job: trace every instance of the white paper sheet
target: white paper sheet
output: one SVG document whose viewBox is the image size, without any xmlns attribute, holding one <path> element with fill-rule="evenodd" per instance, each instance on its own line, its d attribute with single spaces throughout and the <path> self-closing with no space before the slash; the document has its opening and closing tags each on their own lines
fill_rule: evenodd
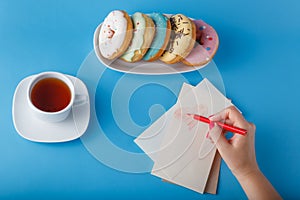
<svg viewBox="0 0 300 200">
<path fill-rule="evenodd" d="M 171 117 L 176 109 L 176 107 L 174 106 L 171 108 L 159 118 L 147 129 L 138 137 L 133 141 L 155 162 L 157 158 L 161 145 L 161 143 L 164 137 L 167 132 L 165 131 L 168 126 L 170 122 Z M 183 83 L 183 85 L 179 94 L 178 98 L 181 98 L 194 87 L 186 83 Z"/>
<path fill-rule="evenodd" d="M 155 122 L 143 133 L 138 137 L 135 141 L 154 162 L 154 165 L 151 173 L 154 175 L 176 184 L 183 186 L 198 192 L 203 193 L 206 185 L 216 150 L 214 147 L 203 159 L 199 159 L 199 152 L 201 145 L 206 138 L 205 137 L 208 130 L 208 125 L 194 120 L 186 116 L 186 113 L 197 114 L 203 115 L 207 117 L 212 114 L 218 112 L 231 105 L 231 102 L 206 79 L 202 80 L 195 88 L 187 84 L 183 84 L 177 103 L 168 111 Z"/>
</svg>

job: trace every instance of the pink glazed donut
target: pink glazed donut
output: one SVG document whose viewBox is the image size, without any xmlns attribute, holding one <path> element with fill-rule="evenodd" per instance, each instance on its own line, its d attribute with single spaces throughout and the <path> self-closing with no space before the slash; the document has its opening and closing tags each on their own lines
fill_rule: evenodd
<svg viewBox="0 0 300 200">
<path fill-rule="evenodd" d="M 182 62 L 187 65 L 192 66 L 199 66 L 204 65 L 210 61 L 211 61 L 217 50 L 219 45 L 219 40 L 218 35 L 215 30 L 211 26 L 207 24 L 202 20 L 194 20 L 194 22 L 196 26 L 196 41 L 197 41 L 192 51 L 191 52 Z"/>
</svg>

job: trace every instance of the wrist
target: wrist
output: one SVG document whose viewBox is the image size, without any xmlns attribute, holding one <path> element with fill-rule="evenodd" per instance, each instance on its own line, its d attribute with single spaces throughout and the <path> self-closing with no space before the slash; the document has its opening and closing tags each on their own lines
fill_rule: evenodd
<svg viewBox="0 0 300 200">
<path fill-rule="evenodd" d="M 248 168 L 250 169 L 245 169 L 241 171 L 233 171 L 233 175 L 240 181 L 242 181 L 256 176 L 260 176 L 262 174 L 259 168 L 258 167 L 257 165 L 256 167 Z"/>
</svg>

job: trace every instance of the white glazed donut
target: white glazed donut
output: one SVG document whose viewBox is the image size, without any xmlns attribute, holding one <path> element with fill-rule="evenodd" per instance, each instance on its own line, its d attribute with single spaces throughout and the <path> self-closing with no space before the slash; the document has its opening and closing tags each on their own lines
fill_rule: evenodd
<svg viewBox="0 0 300 200">
<path fill-rule="evenodd" d="M 150 46 L 155 35 L 155 26 L 153 20 L 148 16 L 142 13 L 138 12 L 135 12 L 131 17 L 133 24 L 133 30 L 134 28 L 132 41 L 125 53 L 122 55 L 121 59 L 127 62 L 136 62 L 142 59 L 145 54 Z"/>
<path fill-rule="evenodd" d="M 110 12 L 106 18 L 101 26 L 101 27 L 99 35 L 99 48 L 102 55 L 104 57 L 111 60 L 116 58 L 120 56 L 125 52 L 129 45 L 131 41 L 132 37 L 132 23 L 131 19 L 128 14 L 124 11 L 119 10 L 115 10 L 115 11 Z"/>
</svg>

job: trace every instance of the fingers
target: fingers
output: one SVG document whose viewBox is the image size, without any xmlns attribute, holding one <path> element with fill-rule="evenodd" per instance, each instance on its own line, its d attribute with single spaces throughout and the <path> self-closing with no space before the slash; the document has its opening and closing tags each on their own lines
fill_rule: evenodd
<svg viewBox="0 0 300 200">
<path fill-rule="evenodd" d="M 214 127 L 211 128 L 209 132 L 209 136 L 216 145 L 217 149 L 221 152 L 227 151 L 230 147 L 230 145 L 223 134 L 222 135 L 222 130 L 219 126 L 214 123 Z"/>
<path fill-rule="evenodd" d="M 210 120 L 215 121 L 219 121 L 224 120 L 229 118 L 229 119 L 233 120 L 237 118 L 243 117 L 239 111 L 233 106 L 231 106 L 227 108 L 222 111 L 221 111 L 218 113 L 217 113 L 209 118 Z"/>
<path fill-rule="evenodd" d="M 246 125 L 247 122 L 246 121 L 241 113 L 233 106 L 231 106 L 216 114 L 208 118 L 212 121 L 223 121 L 224 123 L 225 119 L 227 123 L 228 119 L 233 124 L 238 123 L 236 124 Z"/>
</svg>

